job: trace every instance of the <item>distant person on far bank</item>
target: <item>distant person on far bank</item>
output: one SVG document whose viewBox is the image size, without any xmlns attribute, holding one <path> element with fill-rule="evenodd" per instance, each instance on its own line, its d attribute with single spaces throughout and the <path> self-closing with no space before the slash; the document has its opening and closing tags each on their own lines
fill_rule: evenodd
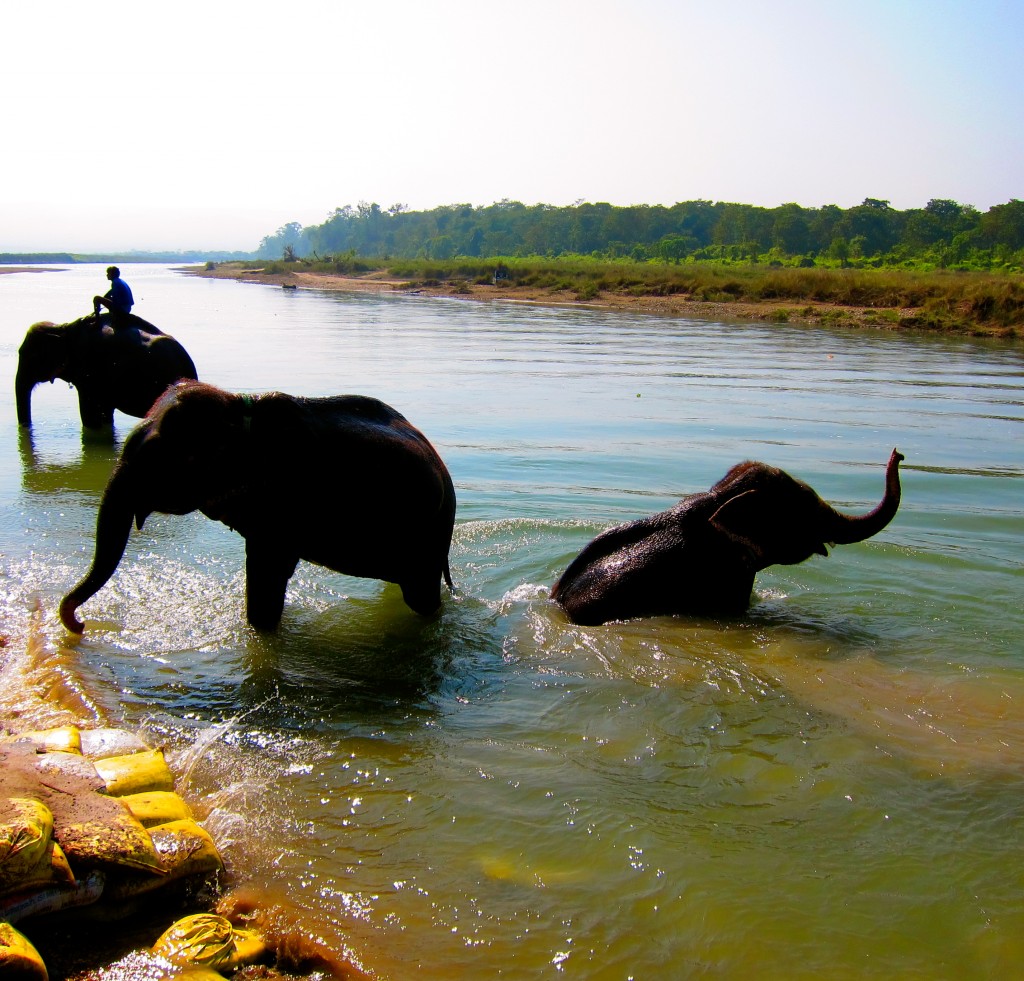
<svg viewBox="0 0 1024 981">
<path fill-rule="evenodd" d="M 115 327 L 119 326 L 131 311 L 134 301 L 132 293 L 128 285 L 120 276 L 120 269 L 115 266 L 109 266 L 106 271 L 106 275 L 112 286 L 104 296 L 93 296 L 94 315 L 99 316 L 101 311 L 101 307 L 106 307 L 110 312 L 111 325 Z"/>
</svg>

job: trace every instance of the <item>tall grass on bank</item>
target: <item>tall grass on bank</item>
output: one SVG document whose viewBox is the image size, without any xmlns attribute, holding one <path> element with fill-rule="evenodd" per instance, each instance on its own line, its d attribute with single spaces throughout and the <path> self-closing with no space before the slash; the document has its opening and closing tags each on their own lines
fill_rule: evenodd
<svg viewBox="0 0 1024 981">
<path fill-rule="evenodd" d="M 763 264 L 724 264 L 712 262 L 669 263 L 598 259 L 589 256 L 456 258 L 450 260 L 404 259 L 367 259 L 348 253 L 341 257 L 260 264 L 268 271 L 285 272 L 298 269 L 348 275 L 379 271 L 412 284 L 462 286 L 492 284 L 571 292 L 583 301 L 607 292 L 635 296 L 675 296 L 700 302 L 813 305 L 835 308 L 867 308 L 887 313 L 878 322 L 956 332 L 978 332 L 1017 336 L 1024 330 L 1024 277 L 1003 272 L 927 271 L 886 268 L 779 267 Z"/>
</svg>

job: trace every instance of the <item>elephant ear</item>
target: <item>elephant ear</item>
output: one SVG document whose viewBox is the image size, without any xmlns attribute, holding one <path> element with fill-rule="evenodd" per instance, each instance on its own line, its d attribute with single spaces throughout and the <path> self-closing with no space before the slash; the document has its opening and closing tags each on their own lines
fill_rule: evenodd
<svg viewBox="0 0 1024 981">
<path fill-rule="evenodd" d="M 26 337 L 26 344 L 30 346 L 35 357 L 49 359 L 49 382 L 65 373 L 72 352 L 68 342 L 68 333 L 62 326 L 48 322 L 41 322 L 32 326 L 30 331 L 32 338 L 30 345 Z"/>
<path fill-rule="evenodd" d="M 754 540 L 760 531 L 759 524 L 766 520 L 761 499 L 762 493 L 756 489 L 748 489 L 730 497 L 709 517 L 709 525 L 729 540 L 749 554 L 754 564 L 759 566 L 765 559 L 764 549 Z"/>
</svg>

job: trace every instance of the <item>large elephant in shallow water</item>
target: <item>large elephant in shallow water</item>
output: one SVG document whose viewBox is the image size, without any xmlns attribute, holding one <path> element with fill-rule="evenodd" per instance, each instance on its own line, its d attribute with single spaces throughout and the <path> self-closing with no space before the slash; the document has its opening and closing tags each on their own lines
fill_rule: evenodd
<svg viewBox="0 0 1024 981">
<path fill-rule="evenodd" d="M 282 614 L 287 583 L 301 558 L 351 576 L 397 582 L 409 607 L 424 616 L 439 608 L 442 576 L 451 589 L 448 557 L 457 502 L 448 469 L 426 437 L 393 408 L 375 399 L 354 395 L 325 398 L 297 398 L 276 392 L 253 396 L 232 394 L 201 382 L 189 381 L 172 385 L 127 439 L 105 491 L 98 515 L 94 560 L 87 576 L 61 601 L 61 619 L 72 632 L 83 630 L 75 611 L 109 581 L 124 554 L 133 519 L 139 529 L 151 511 L 180 515 L 197 510 L 239 532 L 246 540 L 246 614 L 251 625 L 265 630 L 276 627 Z"/>
<path fill-rule="evenodd" d="M 192 359 L 180 343 L 143 319 L 127 314 L 114 328 L 107 317 L 88 316 L 66 324 L 36 323 L 29 328 L 19 350 L 19 361 L 15 384 L 18 421 L 24 428 L 31 425 L 31 393 L 36 384 L 61 378 L 77 388 L 82 424 L 90 428 L 110 426 L 115 409 L 142 418 L 167 386 L 182 378 L 196 379 L 197 375 Z"/>
<path fill-rule="evenodd" d="M 901 496 L 899 465 L 904 456 L 894 449 L 887 464 L 885 493 L 879 506 L 864 516 L 847 516 L 831 508 L 806 484 L 771 466 L 749 461 L 734 466 L 712 489 L 684 500 L 667 511 L 611 529 L 593 540 L 564 572 L 550 593 L 575 623 L 590 625 L 638 617 L 676 614 L 717 615 L 742 613 L 749 604 L 756 572 L 774 564 L 797 564 L 815 554 L 827 556 L 827 545 L 860 542 L 880 532 L 896 514 Z"/>
</svg>

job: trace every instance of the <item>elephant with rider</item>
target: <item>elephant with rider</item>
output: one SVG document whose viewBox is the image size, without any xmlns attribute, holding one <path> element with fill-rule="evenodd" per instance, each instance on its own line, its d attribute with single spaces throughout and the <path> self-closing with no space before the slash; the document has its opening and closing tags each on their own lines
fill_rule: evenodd
<svg viewBox="0 0 1024 981">
<path fill-rule="evenodd" d="M 41 382 L 52 382 L 60 378 L 76 388 L 82 425 L 91 429 L 112 425 L 114 409 L 142 418 L 168 386 L 178 380 L 197 378 L 196 368 L 189 354 L 179 342 L 142 318 L 126 313 L 115 326 L 107 316 L 87 316 L 63 325 L 40 321 L 29 328 L 20 347 L 15 389 L 18 421 L 21 426 L 28 427 L 32 424 L 31 399 L 33 388 Z"/>
</svg>

